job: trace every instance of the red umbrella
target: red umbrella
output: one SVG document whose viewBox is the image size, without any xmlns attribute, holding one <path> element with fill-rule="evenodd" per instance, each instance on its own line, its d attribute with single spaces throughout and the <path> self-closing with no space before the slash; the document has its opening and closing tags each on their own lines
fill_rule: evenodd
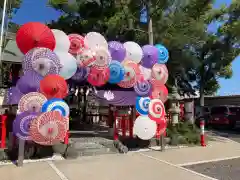
<svg viewBox="0 0 240 180">
<path fill-rule="evenodd" d="M 89 74 L 87 79 L 90 84 L 94 86 L 102 86 L 108 82 L 110 76 L 110 72 L 109 68 L 103 69 L 105 70 L 100 70 L 93 67 L 90 70 Z"/>
<path fill-rule="evenodd" d="M 45 76 L 40 82 L 40 92 L 45 95 L 48 99 L 54 98 L 58 98 L 62 99 L 67 96 L 68 92 L 68 87 L 67 83 L 64 78 L 58 75 L 52 74 Z"/>
<path fill-rule="evenodd" d="M 43 47 L 47 48 L 51 50 L 54 50 L 56 44 L 54 35 L 51 30 L 50 28 L 43 24 L 38 22 L 30 22 L 21 26 L 16 35 L 16 42 L 18 47 L 21 51 L 21 52 L 25 54 L 30 50 L 36 47 Z"/>
<path fill-rule="evenodd" d="M 155 79 L 153 79 L 150 81 L 152 85 L 152 89 L 151 98 L 156 99 L 154 98 L 159 99 L 161 99 L 164 104 L 167 100 L 168 96 L 168 90 L 166 86 L 159 81 Z"/>
<path fill-rule="evenodd" d="M 165 112 L 165 108 L 163 102 L 159 99 L 152 99 L 149 104 L 149 113 L 148 117 L 152 120 L 159 124 L 160 124 L 166 113 Z"/>
</svg>

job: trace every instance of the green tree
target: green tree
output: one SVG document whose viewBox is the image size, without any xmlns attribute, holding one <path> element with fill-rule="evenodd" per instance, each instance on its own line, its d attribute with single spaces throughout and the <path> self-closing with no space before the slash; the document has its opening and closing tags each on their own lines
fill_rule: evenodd
<svg viewBox="0 0 240 180">
<path fill-rule="evenodd" d="M 230 60 L 224 60 L 225 63 L 219 63 L 213 68 L 209 67 L 209 63 L 223 61 L 219 59 L 220 54 L 215 52 L 214 47 L 217 42 L 225 43 L 221 41 L 222 37 L 226 31 L 222 32 L 223 35 L 218 34 L 216 35 L 207 33 L 206 29 L 211 22 L 218 20 L 225 14 L 230 14 L 230 9 L 225 9 L 216 10 L 212 8 L 214 0 L 192 0 L 188 1 L 170 0 L 152 0 L 152 4 L 149 13 L 153 21 L 154 42 L 163 44 L 169 49 L 170 55 L 170 59 L 167 64 L 169 71 L 169 79 L 168 84 L 170 88 L 177 79 L 177 84 L 180 92 L 184 93 L 188 92 L 192 93 L 196 90 L 200 90 L 200 85 L 203 79 L 203 73 L 206 73 L 206 67 L 210 72 L 209 83 L 205 83 L 206 92 L 213 92 L 218 88 L 216 76 L 225 77 L 225 73 L 224 67 L 230 63 Z M 92 31 L 97 31 L 103 34 L 109 40 L 118 40 L 123 41 L 132 40 L 138 42 L 141 46 L 148 43 L 147 25 L 139 23 L 139 12 L 142 7 L 142 4 L 148 1 L 142 0 L 137 3 L 133 0 L 109 0 L 89 1 L 75 0 L 75 2 L 69 4 L 66 0 L 51 0 L 50 5 L 56 9 L 64 12 L 57 22 L 52 22 L 49 27 L 61 29 L 68 33 L 76 33 L 83 34 Z M 203 56 L 203 51 L 207 51 L 207 55 Z M 215 49 L 218 53 L 221 48 Z M 214 51 L 214 55 L 208 56 Z M 211 41 L 212 46 L 208 45 Z M 209 60 L 205 60 L 207 56 Z"/>
<path fill-rule="evenodd" d="M 232 74 L 232 69 L 231 64 L 234 59 L 240 54 L 240 50 L 239 46 L 240 40 L 240 1 L 233 1 L 229 7 L 223 7 L 219 9 L 213 10 L 209 15 L 208 13 L 205 19 L 206 23 L 216 22 L 221 23 L 216 32 L 208 35 L 208 37 L 202 46 L 194 49 L 195 52 L 200 64 L 196 69 L 194 69 L 192 74 L 196 75 L 194 80 L 196 83 L 195 89 L 200 91 L 200 102 L 201 106 L 204 106 L 204 94 L 214 94 L 219 87 L 218 80 L 220 78 L 231 78 Z"/>
</svg>

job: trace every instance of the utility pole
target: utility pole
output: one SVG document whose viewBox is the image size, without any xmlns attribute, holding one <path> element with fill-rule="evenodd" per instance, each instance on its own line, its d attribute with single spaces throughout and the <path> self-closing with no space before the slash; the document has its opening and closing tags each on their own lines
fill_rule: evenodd
<svg viewBox="0 0 240 180">
<path fill-rule="evenodd" d="M 151 15 L 150 12 L 151 14 L 151 7 L 152 5 L 151 0 L 148 0 L 147 6 L 148 18 L 148 30 L 149 44 L 152 45 L 154 44 L 153 39 L 153 27 Z"/>
<path fill-rule="evenodd" d="M 2 22 L 1 26 L 0 37 L 0 63 L 2 59 L 3 44 L 4 38 L 3 40 L 4 36 L 4 29 L 5 21 L 6 17 L 5 19 L 6 15 L 7 7 L 7 1 L 9 0 L 4 0 L 2 14 L 2 20 L 1 24 Z"/>
<path fill-rule="evenodd" d="M 148 0 L 147 5 L 148 22 L 148 35 L 149 43 L 150 45 L 154 45 L 153 29 L 153 24 L 151 14 L 151 10 L 152 4 L 151 0 Z M 161 146 L 161 151 L 164 151 L 165 149 L 165 138 L 163 134 L 161 134 L 160 137 L 160 139 L 157 139 L 157 144 Z"/>
</svg>

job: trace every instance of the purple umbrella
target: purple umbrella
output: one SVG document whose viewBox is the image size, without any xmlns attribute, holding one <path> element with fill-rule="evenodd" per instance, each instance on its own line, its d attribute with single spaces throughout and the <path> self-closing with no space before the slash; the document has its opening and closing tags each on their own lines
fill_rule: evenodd
<svg viewBox="0 0 240 180">
<path fill-rule="evenodd" d="M 87 67 L 78 67 L 77 71 L 76 72 L 71 78 L 73 81 L 77 82 L 81 82 L 87 79 L 87 77 L 89 73 L 89 68 Z"/>
<path fill-rule="evenodd" d="M 146 45 L 142 47 L 143 53 L 142 66 L 146 67 L 147 68 L 152 68 L 154 64 L 156 64 L 158 60 L 158 49 L 154 46 L 150 45 Z"/>
<path fill-rule="evenodd" d="M 110 53 L 113 60 L 118 60 L 116 61 L 122 62 L 125 58 L 126 54 L 126 50 L 123 45 L 123 44 L 117 41 L 112 41 L 108 42 L 108 48 Z"/>
<path fill-rule="evenodd" d="M 149 96 L 151 92 L 152 89 L 151 84 L 149 81 L 145 80 L 141 81 L 139 81 L 135 84 L 134 89 L 136 93 L 140 96 Z"/>
<path fill-rule="evenodd" d="M 39 114 L 37 113 L 25 111 L 25 112 L 22 113 L 17 115 L 13 123 L 13 133 L 19 138 L 25 140 L 30 140 L 31 138 L 29 134 L 29 128 L 32 121 L 33 120 L 37 118 Z"/>
<path fill-rule="evenodd" d="M 17 87 L 12 87 L 8 89 L 4 97 L 4 101 L 3 101 L 4 103 L 2 104 L 10 105 L 14 105 L 18 104 L 19 101 L 23 95 Z"/>
<path fill-rule="evenodd" d="M 26 94 L 30 92 L 36 92 L 38 91 L 40 86 L 40 82 L 43 78 L 43 76 L 42 76 L 36 72 L 34 71 L 27 71 L 18 81 L 16 87 L 17 85 L 17 87 L 20 91 L 21 92 L 24 94 Z"/>
</svg>

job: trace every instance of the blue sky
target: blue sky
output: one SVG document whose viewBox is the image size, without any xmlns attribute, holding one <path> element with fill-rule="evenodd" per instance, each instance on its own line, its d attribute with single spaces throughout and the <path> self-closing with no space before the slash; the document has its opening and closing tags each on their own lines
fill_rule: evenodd
<svg viewBox="0 0 240 180">
<path fill-rule="evenodd" d="M 23 2 L 20 9 L 18 10 L 16 15 L 14 16 L 13 21 L 18 24 L 22 24 L 33 21 L 41 22 L 46 23 L 44 22 L 49 22 L 52 20 L 57 20 L 61 13 L 56 11 L 50 7 L 46 7 L 47 1 L 48 0 L 23 0 Z M 236 83 L 240 81 L 240 56 L 237 56 L 239 57 L 235 59 L 232 64 L 233 68 L 233 76 L 232 78 L 228 80 L 222 79 L 219 80 L 221 87 L 219 91 L 218 92 L 219 95 L 234 94 L 240 94 L 240 83 Z M 219 7 L 223 4 L 229 5 L 231 2 L 231 0 L 217 0 L 215 4 L 215 7 Z M 216 28 L 217 24 L 212 24 L 209 28 L 210 31 L 214 31 Z"/>
</svg>

